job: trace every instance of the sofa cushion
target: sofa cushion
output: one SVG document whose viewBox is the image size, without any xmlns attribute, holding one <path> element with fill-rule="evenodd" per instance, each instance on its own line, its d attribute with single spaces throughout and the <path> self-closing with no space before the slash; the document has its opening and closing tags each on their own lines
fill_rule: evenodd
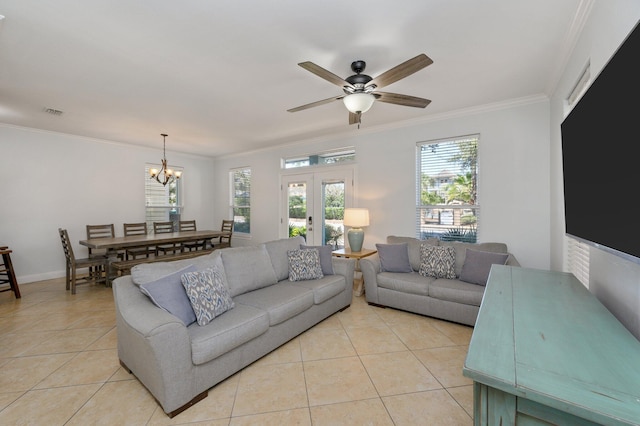
<svg viewBox="0 0 640 426">
<path fill-rule="evenodd" d="M 252 306 L 263 310 L 268 313 L 269 321 L 270 326 L 276 325 L 289 319 L 313 306 L 314 302 L 314 295 L 312 291 L 296 284 L 283 281 L 278 284 L 243 294 L 233 300 L 238 304 L 242 304 Z"/>
<path fill-rule="evenodd" d="M 381 270 L 383 272 L 414 272 L 409 261 L 408 243 L 391 244 L 383 244 L 377 243 L 376 246 L 380 262 Z"/>
<path fill-rule="evenodd" d="M 192 361 L 196 365 L 203 364 L 220 356 L 265 333 L 269 327 L 268 315 L 266 311 L 253 307 L 236 303 L 235 307 L 203 327 L 193 324 L 188 328 L 191 340 Z"/>
<path fill-rule="evenodd" d="M 454 248 L 456 257 L 455 272 L 456 276 L 459 277 L 462 271 L 462 267 L 466 257 L 466 249 L 469 248 L 475 250 L 485 251 L 499 253 L 507 253 L 507 248 L 506 244 L 502 243 L 486 242 L 488 243 L 467 243 L 456 241 L 446 242 L 441 240 L 440 245 L 443 246 L 449 246 Z"/>
<path fill-rule="evenodd" d="M 426 240 L 420 240 L 416 238 L 412 237 L 392 236 L 387 236 L 387 243 L 392 244 L 404 243 L 405 241 L 408 245 L 408 251 L 409 259 L 411 266 L 414 271 L 418 272 L 420 268 L 421 258 L 420 248 L 422 244 L 425 244 L 435 246 L 439 246 L 439 240 L 435 238 L 430 238 Z"/>
<path fill-rule="evenodd" d="M 485 287 L 474 284 L 468 283 L 455 279 L 435 279 L 429 286 L 429 297 L 442 300 L 469 305 L 480 306 L 484 292 Z"/>
<path fill-rule="evenodd" d="M 467 248 L 466 251 L 466 255 L 460 276 L 460 280 L 471 283 L 485 286 L 490 272 L 491 267 L 493 264 L 504 265 L 508 259 L 509 255 L 505 253 L 497 253 L 474 250 Z"/>
<path fill-rule="evenodd" d="M 289 281 L 298 281 L 322 278 L 323 274 L 320 262 L 319 253 L 317 249 L 297 249 L 288 251 L 289 269 Z"/>
<path fill-rule="evenodd" d="M 382 272 L 377 275 L 377 282 L 379 287 L 410 294 L 414 294 L 423 296 L 427 296 L 430 283 L 433 282 L 436 278 L 423 276 L 415 272 L 407 273 L 402 273 Z"/>
<path fill-rule="evenodd" d="M 298 236 L 290 238 L 286 238 L 270 241 L 265 243 L 265 247 L 267 251 L 278 281 L 284 280 L 288 278 L 289 270 L 288 256 L 287 253 L 290 250 L 299 249 L 301 244 L 305 244 L 305 239 L 301 236 Z"/>
<path fill-rule="evenodd" d="M 141 292 L 150 298 L 155 305 L 177 317 L 187 326 L 196 321 L 196 316 L 181 281 L 181 276 L 185 273 L 196 271 L 196 267 L 192 265 L 191 265 L 168 274 L 153 281 L 142 284 L 139 287 Z"/>
<path fill-rule="evenodd" d="M 234 297 L 240 294 L 274 284 L 278 281 L 268 253 L 264 244 L 255 246 L 235 247 L 222 250 L 222 258 L 231 296 Z"/>
<path fill-rule="evenodd" d="M 323 278 L 314 280 L 309 280 L 297 282 L 296 285 L 312 290 L 314 298 L 314 304 L 320 304 L 342 292 L 345 288 L 346 283 L 345 278 L 341 275 L 325 275 Z"/>
<path fill-rule="evenodd" d="M 139 285 L 154 281 L 160 278 L 191 265 L 195 266 L 197 271 L 202 271 L 212 266 L 217 258 L 222 254 L 218 251 L 206 255 L 198 256 L 193 258 L 167 262 L 156 262 L 139 264 L 131 268 L 131 276 L 134 284 Z"/>
<path fill-rule="evenodd" d="M 432 246 L 424 243 L 421 247 L 421 263 L 419 271 L 419 275 L 439 278 L 456 279 L 455 270 L 455 251 L 452 247 Z"/>
<path fill-rule="evenodd" d="M 299 249 L 317 249 L 319 253 L 321 266 L 323 275 L 333 275 L 334 273 L 332 261 L 332 253 L 333 249 L 330 245 L 318 246 L 308 246 L 301 244 Z"/>
<path fill-rule="evenodd" d="M 203 271 L 189 272 L 182 275 L 181 280 L 192 307 L 195 314 L 198 325 L 203 326 L 234 307 L 234 303 L 229 293 L 223 268 L 220 260 L 218 264 Z"/>
</svg>

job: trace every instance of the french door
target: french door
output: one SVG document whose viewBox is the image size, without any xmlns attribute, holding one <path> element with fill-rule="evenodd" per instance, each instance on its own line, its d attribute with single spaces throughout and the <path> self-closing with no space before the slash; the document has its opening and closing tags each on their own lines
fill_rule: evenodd
<svg viewBox="0 0 640 426">
<path fill-rule="evenodd" d="M 337 248 L 344 248 L 344 230 L 343 223 L 344 207 L 352 207 L 353 193 L 353 168 L 340 168 L 335 170 L 307 173 L 282 175 L 281 182 L 282 196 L 281 237 L 290 237 L 300 235 L 304 236 L 308 245 L 321 245 L 330 244 Z"/>
</svg>

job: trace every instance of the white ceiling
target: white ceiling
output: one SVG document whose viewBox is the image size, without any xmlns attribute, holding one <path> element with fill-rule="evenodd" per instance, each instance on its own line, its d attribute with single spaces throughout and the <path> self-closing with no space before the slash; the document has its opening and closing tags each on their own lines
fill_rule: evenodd
<svg viewBox="0 0 640 426">
<path fill-rule="evenodd" d="M 423 52 L 435 63 L 383 90 L 431 99 L 432 103 L 424 109 L 377 102 L 363 117 L 362 128 L 376 129 L 427 119 L 437 114 L 535 95 L 548 94 L 554 87 L 588 0 L 372 0 L 365 2 L 337 0 L 243 0 L 231 1 L 197 0 L 107 0 L 75 1 L 1 0 L 0 15 L 6 16 L 0 23 L 0 122 L 150 147 L 162 147 L 161 133 L 168 133 L 167 150 L 213 156 L 242 152 L 312 138 L 358 133 L 357 126 L 348 124 L 348 112 L 340 101 L 290 114 L 287 109 L 341 94 L 341 89 L 296 65 L 308 60 L 344 78 L 351 75 L 350 62 L 361 59 L 367 62 L 366 73 L 373 77 Z M 57 116 L 43 112 L 48 107 L 64 112 Z"/>
</svg>

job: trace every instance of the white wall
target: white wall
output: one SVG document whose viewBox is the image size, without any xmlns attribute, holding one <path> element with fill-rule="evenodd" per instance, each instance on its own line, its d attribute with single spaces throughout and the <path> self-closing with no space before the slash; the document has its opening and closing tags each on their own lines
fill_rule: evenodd
<svg viewBox="0 0 640 426">
<path fill-rule="evenodd" d="M 562 158 L 560 125 L 565 116 L 564 102 L 586 65 L 590 62 L 591 76 L 597 76 L 618 47 L 640 19 L 640 2 L 636 0 L 598 0 L 593 2 L 592 10 L 551 100 L 551 241 L 551 266 L 553 270 L 562 270 L 564 262 L 563 248 L 564 240 L 564 216 L 562 178 Z M 590 248 L 590 279 L 589 288 L 603 303 L 636 337 L 640 340 L 640 265 L 616 257 L 595 248 Z M 628 154 L 633 155 L 635 148 L 629 140 Z M 628 102 L 627 94 L 620 93 L 620 102 Z"/>
<path fill-rule="evenodd" d="M 86 224 L 114 223 L 116 235 L 122 235 L 122 223 L 144 221 L 145 216 L 144 197 L 144 163 L 158 163 L 162 156 L 162 141 L 158 138 L 158 149 L 143 148 L 69 135 L 0 124 L 0 168 L 3 178 L 2 203 L 0 209 L 0 245 L 7 245 L 13 250 L 12 261 L 20 284 L 64 275 L 64 256 L 57 228 L 67 228 L 77 257 L 86 257 L 87 249 L 76 242 L 86 237 Z M 184 206 L 183 217 L 196 219 L 200 229 L 219 229 L 220 223 L 213 216 L 213 159 L 180 154 L 167 151 L 167 157 L 170 165 L 184 166 Z"/>
<path fill-rule="evenodd" d="M 305 142 L 300 144 L 216 159 L 216 217 L 220 218 L 228 216 L 228 172 L 231 168 L 248 166 L 252 168 L 252 243 L 262 242 L 282 237 L 279 233 L 281 192 L 280 187 L 280 158 L 349 146 L 355 146 L 357 161 L 355 206 L 370 208 L 370 225 L 365 231 L 365 247 L 373 247 L 376 242 L 385 242 L 387 235 L 415 236 L 416 142 L 479 133 L 479 196 L 481 227 L 478 240 L 505 242 L 522 264 L 529 267 L 548 269 L 550 264 L 549 253 L 549 106 L 547 98 L 532 98 L 480 110 L 461 112 L 455 116 L 441 117 L 404 127 L 377 132 L 368 131 L 365 123 L 360 130 L 354 129 L 349 137 Z M 249 243 L 234 236 L 234 245 Z"/>
</svg>

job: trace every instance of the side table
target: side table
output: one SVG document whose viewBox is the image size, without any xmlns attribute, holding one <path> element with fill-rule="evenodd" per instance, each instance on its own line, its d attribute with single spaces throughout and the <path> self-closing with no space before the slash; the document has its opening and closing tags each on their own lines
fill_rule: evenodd
<svg viewBox="0 0 640 426">
<path fill-rule="evenodd" d="M 336 257 L 352 258 L 356 259 L 355 271 L 354 280 L 354 294 L 357 296 L 361 296 L 364 292 L 364 282 L 363 278 L 362 273 L 359 266 L 359 260 L 365 257 L 370 256 L 378 252 L 376 250 L 363 248 L 360 252 L 354 252 L 347 248 L 332 251 L 332 255 Z"/>
</svg>

